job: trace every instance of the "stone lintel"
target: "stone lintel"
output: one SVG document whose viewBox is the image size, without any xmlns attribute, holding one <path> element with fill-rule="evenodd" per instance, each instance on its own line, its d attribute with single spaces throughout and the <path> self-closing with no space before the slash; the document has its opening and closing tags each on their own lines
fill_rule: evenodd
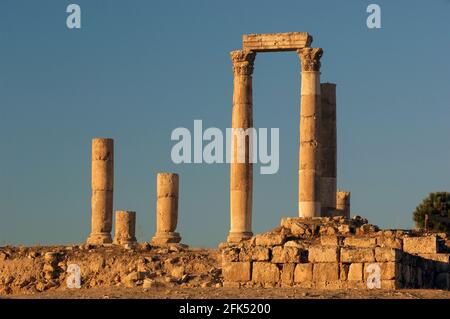
<svg viewBox="0 0 450 319">
<path fill-rule="evenodd" d="M 260 34 L 251 34 L 243 35 L 243 50 L 250 50 L 256 52 L 286 51 L 293 51 L 311 46 L 312 38 L 307 32 L 290 32 L 288 33 L 282 33 Z"/>
</svg>

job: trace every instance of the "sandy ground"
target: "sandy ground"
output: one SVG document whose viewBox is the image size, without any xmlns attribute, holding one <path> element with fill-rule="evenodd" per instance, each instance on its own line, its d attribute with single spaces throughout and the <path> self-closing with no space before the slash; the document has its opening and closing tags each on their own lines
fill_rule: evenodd
<svg viewBox="0 0 450 319">
<path fill-rule="evenodd" d="M 289 288 L 249 288 L 245 289 L 229 288 L 154 288 L 147 290 L 140 288 L 133 288 L 115 287 L 113 288 L 101 288 L 79 289 L 70 290 L 66 289 L 51 290 L 42 293 L 22 295 L 13 295 L 3 296 L 3 298 L 21 298 L 44 299 L 70 299 L 74 298 L 79 299 L 175 299 L 235 299 L 256 299 L 265 298 L 288 299 L 396 299 L 450 299 L 450 291 L 417 289 L 411 290 L 398 290 L 394 291 L 382 290 L 350 290 L 342 291 Z"/>
</svg>

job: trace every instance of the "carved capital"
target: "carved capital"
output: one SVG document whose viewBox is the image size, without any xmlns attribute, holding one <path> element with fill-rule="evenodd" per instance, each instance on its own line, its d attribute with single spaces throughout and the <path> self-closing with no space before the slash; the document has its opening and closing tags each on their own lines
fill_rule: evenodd
<svg viewBox="0 0 450 319">
<path fill-rule="evenodd" d="M 238 50 L 236 51 L 232 51 L 230 54 L 231 59 L 233 64 L 233 71 L 235 75 L 252 75 L 254 62 L 256 55 L 256 53 L 252 51 L 242 50 Z"/>
<path fill-rule="evenodd" d="M 302 71 L 320 71 L 321 64 L 320 60 L 323 54 L 323 52 L 322 48 L 305 48 L 297 50 L 297 52 L 300 58 L 302 67 Z"/>
</svg>

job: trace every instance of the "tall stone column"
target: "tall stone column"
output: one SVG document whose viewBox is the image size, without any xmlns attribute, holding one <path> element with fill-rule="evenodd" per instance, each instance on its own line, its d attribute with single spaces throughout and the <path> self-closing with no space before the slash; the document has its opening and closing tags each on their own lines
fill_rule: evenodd
<svg viewBox="0 0 450 319">
<path fill-rule="evenodd" d="M 136 243 L 135 231 L 136 219 L 136 212 L 132 211 L 116 211 L 115 226 L 115 230 L 114 243 L 119 245 Z"/>
<path fill-rule="evenodd" d="M 240 131 L 253 127 L 253 118 L 252 79 L 253 67 L 256 53 L 252 51 L 238 50 L 230 53 L 233 66 L 234 85 L 232 113 L 232 133 L 230 175 L 230 212 L 231 218 L 228 242 L 238 242 L 252 237 L 252 202 L 253 180 L 253 166 L 250 153 L 251 145 L 251 141 L 248 136 L 244 137 L 244 143 L 239 143 L 237 133 Z"/>
<path fill-rule="evenodd" d="M 177 243 L 181 241 L 180 233 L 175 232 L 177 226 L 178 218 L 179 181 L 179 177 L 178 174 L 172 173 L 157 173 L 157 193 L 156 216 L 156 232 L 152 240 L 153 244 L 158 245 L 172 243 Z"/>
<path fill-rule="evenodd" d="M 112 225 L 113 199 L 114 169 L 114 146 L 113 139 L 107 138 L 96 138 L 92 140 L 92 193 L 91 202 L 92 224 L 92 231 L 86 243 L 95 244 L 112 243 L 111 235 Z"/>
<path fill-rule="evenodd" d="M 320 125 L 321 113 L 320 80 L 320 59 L 323 53 L 322 48 L 305 48 L 297 51 L 300 57 L 302 70 L 301 77 L 301 101 L 300 124 L 299 176 L 299 203 L 298 208 L 300 217 L 317 217 L 321 216 L 320 188 Z"/>
<path fill-rule="evenodd" d="M 320 196 L 322 216 L 331 216 L 336 208 L 336 192 L 337 184 L 336 180 L 337 164 L 337 154 L 336 119 L 336 84 L 332 83 L 321 83 L 321 112 L 320 135 L 320 155 L 321 171 Z"/>
</svg>

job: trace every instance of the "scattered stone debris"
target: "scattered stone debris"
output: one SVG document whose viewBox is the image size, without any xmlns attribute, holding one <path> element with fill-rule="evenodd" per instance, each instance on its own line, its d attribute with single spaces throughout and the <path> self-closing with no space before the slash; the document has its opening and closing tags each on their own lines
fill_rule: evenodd
<svg viewBox="0 0 450 319">
<path fill-rule="evenodd" d="M 79 266 L 81 271 L 81 289 L 116 287 L 151 289 L 161 287 L 179 286 L 190 288 L 215 285 L 222 282 L 222 278 L 220 266 L 220 255 L 217 250 L 212 249 L 190 250 L 186 245 L 178 244 L 161 247 L 151 245 L 147 243 L 135 245 L 131 251 L 122 245 L 75 245 L 68 249 L 64 247 L 30 247 L 26 249 L 8 246 L 0 248 L 0 295 L 21 294 L 34 294 L 53 290 L 60 291 L 73 290 L 68 288 L 66 282 L 68 274 L 67 269 L 68 265 L 75 264 Z"/>
</svg>

